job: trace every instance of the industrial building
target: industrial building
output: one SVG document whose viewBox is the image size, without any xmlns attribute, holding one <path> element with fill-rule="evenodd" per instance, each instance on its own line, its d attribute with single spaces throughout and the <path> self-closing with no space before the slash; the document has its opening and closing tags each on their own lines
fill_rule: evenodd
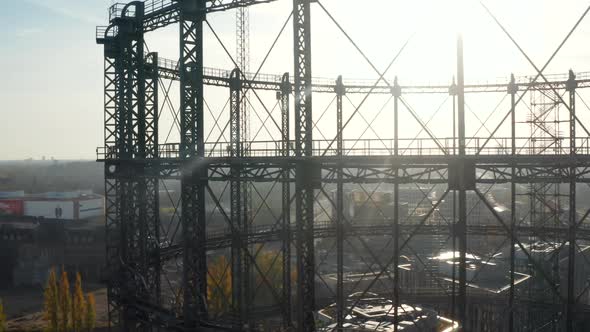
<svg viewBox="0 0 590 332">
<path fill-rule="evenodd" d="M 50 192 L 38 194 L 27 194 L 23 191 L 17 191 L 15 192 L 0 192 L 0 216 L 12 216 L 16 217 L 21 216 L 49 219 L 70 220 L 79 220 L 90 219 L 104 216 L 104 197 L 93 193 L 89 191 L 65 192 Z"/>
<path fill-rule="evenodd" d="M 10 192 L 0 192 L 0 266 L 0 280 L 2 284 L 13 287 L 24 286 L 41 286 L 45 284 L 50 268 L 60 266 L 73 273 L 80 272 L 88 282 L 97 282 L 101 280 L 104 261 L 104 197 L 88 191 L 54 192 L 28 194 L 23 191 L 14 191 Z"/>
<path fill-rule="evenodd" d="M 417 306 L 412 306 L 403 304 L 398 306 L 396 311 L 391 301 L 380 297 L 376 294 L 372 293 L 352 293 L 346 300 L 345 309 L 348 313 L 345 318 L 342 331 L 368 331 L 391 332 L 395 331 L 416 332 L 420 331 L 437 332 L 452 332 L 458 330 L 459 324 L 447 318 L 439 316 L 435 311 Z M 318 311 L 318 320 L 326 325 L 325 327 L 318 327 L 318 331 L 333 331 L 336 327 L 336 303 Z"/>
</svg>

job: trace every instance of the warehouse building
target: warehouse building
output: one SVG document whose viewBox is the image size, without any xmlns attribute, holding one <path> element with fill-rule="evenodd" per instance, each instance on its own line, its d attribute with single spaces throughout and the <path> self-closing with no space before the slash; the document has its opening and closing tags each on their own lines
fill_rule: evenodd
<svg viewBox="0 0 590 332">
<path fill-rule="evenodd" d="M 49 219 L 72 220 L 83 220 L 104 216 L 104 197 L 88 191 L 58 192 L 50 192 L 39 194 L 25 194 L 24 191 L 15 191 L 13 192 L 0 192 L 0 215 L 22 217 L 31 217 Z"/>
</svg>

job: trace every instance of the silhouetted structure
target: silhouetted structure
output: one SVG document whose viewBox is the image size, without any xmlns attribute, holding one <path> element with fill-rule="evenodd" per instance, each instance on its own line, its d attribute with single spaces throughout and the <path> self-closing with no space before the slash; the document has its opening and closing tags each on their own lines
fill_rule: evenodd
<svg viewBox="0 0 590 332">
<path fill-rule="evenodd" d="M 270 0 L 152 0 L 111 6 L 109 26 L 97 28 L 97 42 L 105 47 L 105 145 L 98 150 L 98 160 L 105 162 L 105 178 L 110 320 L 128 330 L 148 330 L 152 325 L 177 330 L 225 329 L 241 330 L 277 321 L 285 328 L 314 331 L 316 310 L 335 301 L 336 329 L 343 327 L 349 309 L 354 308 L 375 285 L 386 278 L 390 291 L 378 294 L 391 300 L 394 322 L 405 304 L 425 303 L 459 322 L 466 331 L 516 331 L 558 327 L 566 331 L 581 330 L 588 314 L 587 285 L 576 274 L 576 262 L 584 257 L 577 244 L 590 240 L 587 213 L 577 214 L 576 185 L 587 181 L 590 162 L 587 122 L 576 116 L 577 90 L 590 86 L 590 74 L 547 76 L 540 71 L 532 78 L 513 78 L 507 83 L 465 85 L 463 75 L 462 39 L 457 42 L 457 81 L 448 86 L 404 86 L 381 77 L 377 82 L 347 82 L 340 77 L 334 82 L 311 78 L 310 0 L 293 0 L 294 67 L 293 82 L 287 72 L 284 76 L 246 73 L 240 68 L 228 71 L 203 67 L 203 32 L 205 23 L 220 40 L 206 19 L 208 13 L 274 1 Z M 344 133 L 360 104 L 348 119 L 343 117 L 343 103 L 352 93 L 367 97 L 373 94 L 390 95 L 395 104 L 390 138 L 346 139 Z M 517 136 L 517 107 L 528 91 L 551 92 L 555 101 L 568 111 L 559 121 L 569 128 L 566 133 Z M 466 94 L 509 93 L 510 107 L 501 124 L 510 118 L 508 136 L 498 137 L 498 128 L 484 137 L 466 137 L 464 98 Z M 275 91 L 281 114 L 279 124 L 273 119 L 280 138 L 272 142 L 244 140 L 243 99 L 248 91 L 260 100 L 259 91 Z M 508 292 L 478 292 L 469 287 L 478 272 L 469 262 L 470 247 L 486 248 L 478 239 L 504 238 L 504 243 L 489 242 L 488 249 L 495 257 L 497 244 L 508 249 L 505 257 L 509 285 Z M 378 224 L 348 221 L 344 212 L 345 186 L 358 186 L 370 198 L 381 183 L 391 187 L 392 207 Z M 230 250 L 232 282 L 231 312 L 212 315 L 207 311 L 207 257 L 224 250 Z M 448 94 L 453 101 L 451 137 L 436 137 L 403 96 L 413 94 Z M 206 141 L 204 85 L 229 89 L 229 142 Z M 179 81 L 180 95 L 177 124 L 181 142 L 160 144 L 158 140 L 160 105 L 169 102 L 168 90 L 159 80 Z M 313 140 L 312 94 L 333 94 L 336 101 L 336 138 Z M 179 24 L 180 62 L 160 59 L 155 52 L 145 54 L 144 34 L 172 24 Z M 315 250 L 316 240 L 334 238 L 334 246 L 324 250 L 335 255 L 336 286 L 327 300 L 315 295 L 323 277 L 316 268 L 324 259 Z M 346 252 L 362 249 L 359 261 L 366 265 L 368 284 L 351 301 L 345 292 Z M 280 184 L 280 210 L 268 205 L 273 196 L 257 193 L 260 206 L 270 211 L 272 223 L 259 223 L 244 186 Z M 166 180 L 180 180 L 180 200 L 173 216 L 163 223 L 159 209 L 159 190 Z M 255 259 L 261 247 L 254 244 L 275 245 L 282 266 L 279 284 L 270 281 Z M 431 286 L 418 289 L 401 289 L 399 268 L 402 255 L 420 268 L 420 274 L 429 278 Z M 399 112 L 406 109 L 427 137 L 400 137 Z M 492 185 L 509 185 L 509 213 L 499 211 L 486 193 Z M 532 256 L 526 244 L 539 241 L 557 242 L 567 255 Z M 476 196 L 495 222 L 470 222 L 469 202 Z M 446 247 L 459 253 L 441 277 L 436 260 L 428 260 L 426 255 L 435 256 Z M 275 304 L 260 305 L 253 275 L 260 275 Z M 527 192 L 531 210 L 528 214 L 517 211 L 517 193 L 521 184 L 533 188 Z M 562 205 L 551 204 L 542 183 L 567 188 L 567 194 L 560 194 Z M 525 272 L 551 292 L 535 293 L 536 285 L 523 290 L 515 285 Z M 417 185 L 425 202 L 399 202 L 407 187 Z M 217 210 L 227 223 L 226 229 L 211 229 L 208 216 Z M 516 271 L 515 261 L 525 254 L 531 271 Z M 381 253 L 373 249 L 370 237 L 387 237 Z M 555 256 L 566 260 L 567 270 L 549 268 Z M 326 222 L 317 221 L 315 211 L 334 208 Z M 535 212 L 543 205 L 543 216 L 552 215 L 551 223 L 541 221 Z M 229 205 L 218 186 L 229 185 Z M 401 205 L 415 218 L 399 215 Z M 327 187 L 336 186 L 334 196 Z"/>
</svg>

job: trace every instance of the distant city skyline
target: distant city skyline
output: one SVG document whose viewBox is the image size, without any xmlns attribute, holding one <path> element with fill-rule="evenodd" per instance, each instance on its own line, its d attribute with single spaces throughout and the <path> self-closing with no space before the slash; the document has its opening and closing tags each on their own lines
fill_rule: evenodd
<svg viewBox="0 0 590 332">
<path fill-rule="evenodd" d="M 2 50 L 0 56 L 4 69 L 0 87 L 3 119 L 0 124 L 0 160 L 40 159 L 44 156 L 58 159 L 95 159 L 95 149 L 103 142 L 103 48 L 95 43 L 95 25 L 107 25 L 107 9 L 113 0 L 87 1 L 63 0 L 24 0 L 3 3 L 0 8 Z M 534 70 L 484 11 L 477 1 L 459 0 L 444 2 L 431 0 L 413 1 L 374 0 L 363 2 L 364 6 L 353 0 L 322 0 L 323 4 L 381 71 L 409 36 L 418 31 L 386 77 L 398 76 L 402 85 L 410 83 L 449 82 L 455 70 L 454 29 L 461 29 L 465 36 L 466 82 L 508 77 L 511 72 L 518 74 L 534 74 Z M 553 1 L 512 1 L 502 0 L 485 2 L 506 26 L 537 65 L 541 67 L 589 4 L 580 0 L 568 1 L 567 5 Z M 341 74 L 346 78 L 376 79 L 376 75 L 317 4 L 312 6 L 313 76 L 333 78 Z M 254 6 L 251 10 L 251 69 L 255 72 L 290 11 L 292 1 L 280 0 L 275 3 Z M 590 18 L 586 18 L 546 71 L 550 73 L 565 73 L 571 68 L 575 71 L 590 71 L 590 47 L 587 42 L 590 32 Z M 293 71 L 292 50 L 292 23 L 288 25 L 261 72 L 277 74 Z M 178 56 L 178 32 L 172 28 L 146 35 L 149 49 L 173 60 Z M 233 55 L 234 49 L 234 11 L 209 15 L 209 21 Z M 207 27 L 205 28 L 205 66 L 232 69 L 232 64 Z M 219 89 L 210 91 L 211 101 L 207 99 L 215 113 L 222 109 L 226 92 Z M 166 110 L 161 128 L 164 139 L 172 121 Z M 318 96 L 316 109 L 323 111 L 327 104 Z M 177 96 L 172 95 L 172 102 L 178 104 Z M 275 100 L 268 98 L 270 107 Z"/>
</svg>

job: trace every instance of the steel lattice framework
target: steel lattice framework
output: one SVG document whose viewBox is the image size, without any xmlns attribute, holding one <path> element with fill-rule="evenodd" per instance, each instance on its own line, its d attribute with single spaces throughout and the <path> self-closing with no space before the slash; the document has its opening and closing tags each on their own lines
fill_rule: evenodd
<svg viewBox="0 0 590 332">
<path fill-rule="evenodd" d="M 542 73 L 571 34 L 541 69 L 536 66 L 488 9 L 491 16 L 537 71 L 532 77 L 513 77 L 506 83 L 464 84 L 462 38 L 457 42 L 457 75 L 452 84 L 403 86 L 397 79 L 390 83 L 365 56 L 319 0 L 293 0 L 292 11 L 280 34 L 292 19 L 294 74 L 274 75 L 247 72 L 248 50 L 240 49 L 241 43 L 249 43 L 247 7 L 279 0 L 147 0 L 113 5 L 109 10 L 109 26 L 97 28 L 97 43 L 104 45 L 104 147 L 98 148 L 98 160 L 105 164 L 107 264 L 110 321 L 127 331 L 170 330 L 284 330 L 313 331 L 318 329 L 317 309 L 335 301 L 335 330 L 343 330 L 347 317 L 359 302 L 348 298 L 353 291 L 365 295 L 377 288 L 392 301 L 395 320 L 405 313 L 402 304 L 428 303 L 457 322 L 464 331 L 581 331 L 588 327 L 590 279 L 584 284 L 587 247 L 590 237 L 589 207 L 576 199 L 581 187 L 590 184 L 590 123 L 576 108 L 580 90 L 590 87 L 590 73 L 547 75 Z M 318 79 L 312 77 L 311 7 L 324 11 L 380 76 L 377 82 Z M 499 248 L 508 245 L 508 292 L 492 295 L 472 287 L 477 275 L 468 275 L 471 249 L 478 246 L 475 240 L 502 238 Z M 209 13 L 238 9 L 238 57 L 235 69 L 225 70 L 204 67 L 204 32 L 207 27 L 228 52 L 206 18 Z M 368 97 L 378 95 L 393 98 L 392 136 L 368 139 L 346 138 L 350 123 Z M 496 128 L 481 136 L 466 135 L 466 94 L 499 94 L 509 97 L 509 110 Z M 413 109 L 407 96 L 448 95 L 453 101 L 452 137 L 437 137 L 430 126 Z M 525 122 L 536 131 L 519 137 L 519 111 L 524 112 L 525 93 L 540 93 L 565 110 L 566 117 L 552 122 L 565 124 L 568 132 L 552 134 L 545 123 L 548 112 L 534 113 Z M 357 188 L 369 199 L 362 205 L 376 205 L 373 196 L 384 185 L 393 191 L 392 213 L 380 211 L 377 220 L 356 223 L 347 213 L 347 189 Z M 148 53 L 143 34 L 174 24 L 179 26 L 179 62 L 160 58 L 156 52 Z M 312 111 L 314 94 L 334 96 L 336 136 L 317 140 L 318 121 Z M 452 242 L 454 264 L 449 284 L 436 275 L 436 266 L 416 246 L 421 240 L 435 253 Z M 205 101 L 205 86 L 226 90 L 228 97 L 228 124 L 223 130 L 218 124 L 221 115 L 211 113 Z M 159 142 L 159 121 L 163 106 L 171 107 L 180 138 L 178 143 Z M 179 181 L 179 196 L 170 219 L 163 223 L 161 209 L 161 188 L 170 196 L 169 181 Z M 509 214 L 498 212 L 488 193 L 495 184 L 509 187 Z M 348 285 L 347 253 L 353 253 L 365 267 L 361 277 L 352 287 Z M 425 137 L 403 137 L 400 116 L 406 109 Z M 491 223 L 473 223 L 468 197 L 474 197 L 492 217 Z M 403 217 L 401 195 L 405 187 L 419 191 L 421 198 Z M 530 186 L 530 212 L 523 217 L 517 205 L 520 186 Z M 261 92 L 274 91 L 280 115 L 277 122 L 262 101 Z M 249 116 L 258 115 L 250 100 L 255 97 L 264 107 L 266 119 L 252 131 Z M 425 283 L 405 281 L 402 260 L 409 257 L 417 274 Z M 525 290 L 518 286 L 518 263 L 526 267 L 535 282 Z M 274 141 L 255 139 L 270 118 L 278 131 Z M 180 106 L 174 110 L 164 81 L 179 83 Z M 214 256 L 227 252 L 230 258 L 216 276 L 209 265 Z M 210 141 L 205 118 L 208 110 L 221 138 Z M 539 240 L 554 245 L 554 252 L 541 257 L 533 247 Z M 335 286 L 329 286 L 330 273 L 322 272 L 329 257 L 335 257 Z M 277 247 L 268 267 L 259 263 L 265 246 Z M 548 198 L 549 188 L 560 194 L 567 209 Z M 215 213 L 227 227 L 209 227 Z M 384 238 L 388 241 L 378 252 L 371 240 Z M 509 134 L 498 136 L 503 123 L 509 123 Z M 263 213 L 270 215 L 271 223 L 257 223 Z M 331 242 L 333 246 L 318 251 L 315 244 Z M 351 116 L 343 115 L 347 102 L 354 108 Z M 363 97 L 357 106 L 349 99 L 351 95 Z M 440 212 L 451 203 L 452 217 Z M 226 277 L 232 285 L 228 294 L 223 290 Z M 215 305 L 211 293 L 224 295 Z M 268 292 L 268 300 L 260 300 L 261 292 Z M 369 131 L 374 122 L 363 118 Z M 496 249 L 487 260 L 493 259 L 500 249 Z M 262 184 L 271 188 L 266 192 L 259 188 Z M 226 128 L 229 138 L 222 142 Z"/>
</svg>

